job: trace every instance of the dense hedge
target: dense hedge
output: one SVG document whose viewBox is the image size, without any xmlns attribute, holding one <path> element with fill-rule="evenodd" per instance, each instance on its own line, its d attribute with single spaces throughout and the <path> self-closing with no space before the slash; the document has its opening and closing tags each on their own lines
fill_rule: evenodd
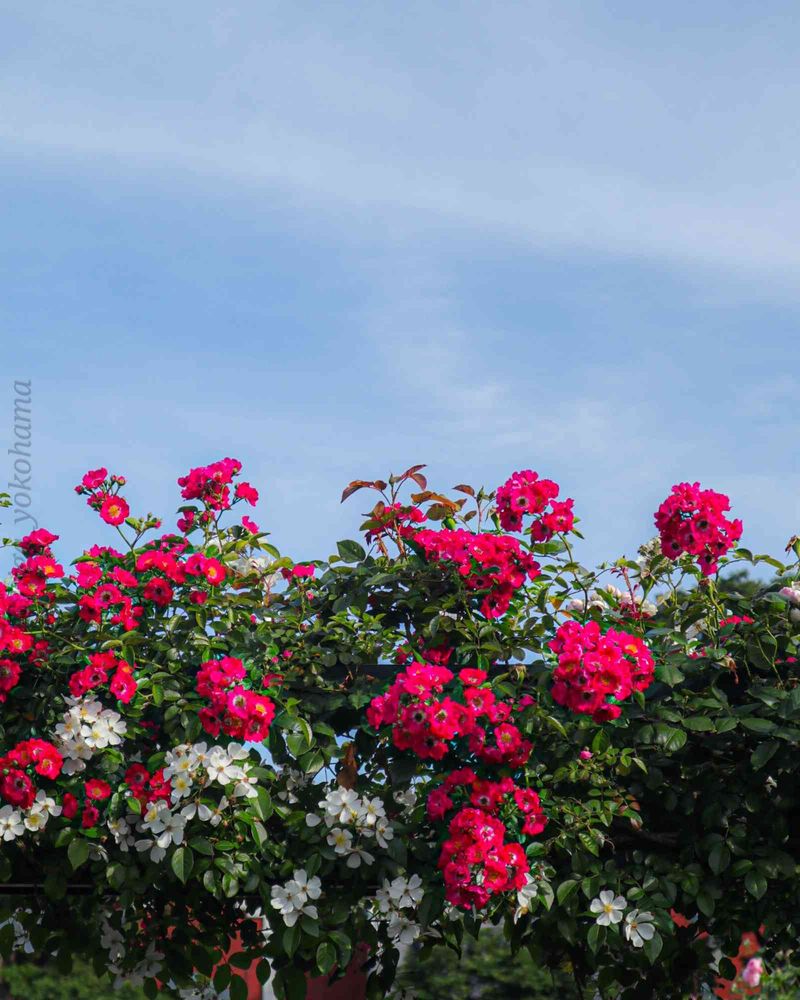
<svg viewBox="0 0 800 1000">
<path fill-rule="evenodd" d="M 385 996 L 393 979 L 401 942 L 459 943 L 486 924 L 500 924 L 514 949 L 525 948 L 542 968 L 572 968 L 578 986 L 608 997 L 677 997 L 714 980 L 718 954 L 734 954 L 742 929 L 762 927 L 767 949 L 791 949 L 797 938 L 797 778 L 800 707 L 797 658 L 798 542 L 791 540 L 791 565 L 738 547 L 742 525 L 728 517 L 727 497 L 688 483 L 675 486 L 655 516 L 659 535 L 629 559 L 590 572 L 573 559 L 576 517 L 557 485 L 526 470 L 490 493 L 461 484 L 449 496 L 430 490 L 420 465 L 383 481 L 354 481 L 342 498 L 374 491 L 360 541 L 341 541 L 336 556 L 298 564 L 279 554 L 253 520 L 230 513 L 259 499 L 235 460 L 226 459 L 182 476 L 178 532 L 163 534 L 157 518 L 130 516 L 125 479 L 96 469 L 76 489 L 123 540 L 86 549 L 68 571 L 53 552 L 58 538 L 40 529 L 18 542 L 13 585 L 0 591 L 0 832 L 4 955 L 25 944 L 66 968 L 79 956 L 116 979 L 179 991 L 206 974 L 240 1000 L 246 989 L 236 969 L 257 958 L 264 978 L 274 966 L 278 995 L 303 996 L 305 972 L 336 975 L 365 944 L 373 996 Z M 774 583 L 736 590 L 724 575 L 751 565 L 766 568 Z M 233 932 L 247 947 L 231 968 L 223 959 Z M 691 920 L 679 928 L 674 910 Z"/>
</svg>

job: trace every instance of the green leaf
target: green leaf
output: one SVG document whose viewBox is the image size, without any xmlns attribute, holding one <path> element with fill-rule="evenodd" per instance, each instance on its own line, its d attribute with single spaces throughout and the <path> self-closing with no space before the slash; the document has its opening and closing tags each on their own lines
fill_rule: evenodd
<svg viewBox="0 0 800 1000">
<path fill-rule="evenodd" d="M 267 820 L 273 811 L 273 807 L 271 797 L 265 788 L 258 786 L 256 796 L 252 801 L 251 807 L 253 812 L 260 820 Z"/>
<path fill-rule="evenodd" d="M 302 754 L 297 760 L 298 767 L 305 773 L 310 773 L 319 771 L 325 764 L 325 760 L 322 754 L 319 750 L 311 750 L 306 753 Z"/>
<path fill-rule="evenodd" d="M 748 658 L 754 666 L 763 670 L 772 670 L 774 663 L 774 656 L 764 649 L 764 644 L 753 639 L 748 642 L 746 647 Z"/>
<path fill-rule="evenodd" d="M 194 837 L 188 842 L 192 849 L 198 853 L 209 856 L 213 856 L 213 847 L 211 843 L 208 839 L 200 837 Z"/>
<path fill-rule="evenodd" d="M 579 884 L 577 880 L 572 879 L 561 883 L 556 890 L 556 898 L 559 905 L 563 904 L 577 889 Z"/>
<path fill-rule="evenodd" d="M 228 956 L 228 960 L 229 964 L 239 969 L 249 969 L 253 962 L 253 958 L 251 953 L 245 952 L 238 952 Z"/>
<path fill-rule="evenodd" d="M 60 873 L 54 872 L 50 872 L 44 880 L 43 887 L 45 894 L 49 899 L 56 900 L 62 899 L 66 896 L 67 888 L 67 882 L 65 877 Z"/>
<path fill-rule="evenodd" d="M 651 965 L 653 965 L 660 954 L 663 947 L 663 940 L 659 932 L 656 930 L 652 938 L 644 943 L 643 950 Z"/>
<path fill-rule="evenodd" d="M 757 900 L 763 896 L 767 889 L 767 881 L 765 877 L 755 870 L 751 870 L 745 877 L 745 889 Z"/>
<path fill-rule="evenodd" d="M 282 938 L 283 948 L 287 956 L 291 958 L 294 954 L 299 944 L 301 936 L 301 930 L 300 925 L 296 924 L 291 927 L 287 927 L 284 931 Z"/>
<path fill-rule="evenodd" d="M 704 915 L 709 917 L 713 915 L 715 907 L 715 902 L 712 896 L 705 889 L 701 889 L 697 894 L 697 906 Z"/>
<path fill-rule="evenodd" d="M 316 953 L 316 962 L 319 972 L 323 975 L 327 975 L 333 968 L 336 963 L 337 954 L 335 945 L 329 941 L 322 941 L 318 947 Z"/>
<path fill-rule="evenodd" d="M 709 854 L 709 866 L 714 874 L 719 875 L 730 863 L 731 857 L 729 849 L 722 842 L 714 845 Z"/>
<path fill-rule="evenodd" d="M 753 732 L 760 734 L 766 734 L 772 732 L 776 727 L 772 721 L 760 717 L 752 716 L 741 718 L 741 724 L 746 728 Z"/>
<path fill-rule="evenodd" d="M 229 987 L 229 992 L 230 1000 L 248 1000 L 248 987 L 246 981 L 238 975 L 234 975 L 231 980 Z"/>
<path fill-rule="evenodd" d="M 121 889 L 125 882 L 126 878 L 126 869 L 120 864 L 110 864 L 107 870 L 107 877 L 110 884 L 117 889 Z"/>
<path fill-rule="evenodd" d="M 663 747 L 666 751 L 671 753 L 679 750 L 687 743 L 687 736 L 685 732 L 681 730 L 662 723 L 657 723 L 654 728 L 655 734 L 655 743 Z"/>
<path fill-rule="evenodd" d="M 276 976 L 275 991 L 279 995 L 278 991 L 281 990 L 287 1000 L 306 1000 L 308 986 L 305 974 L 300 968 L 294 966 L 290 966 L 281 970 Z"/>
<path fill-rule="evenodd" d="M 402 837 L 394 837 L 388 844 L 386 849 L 389 856 L 401 866 L 406 866 L 408 848 Z"/>
<path fill-rule="evenodd" d="M 228 965 L 220 965 L 217 969 L 213 978 L 214 986 L 217 992 L 222 993 L 228 986 L 231 980 L 231 971 Z"/>
<path fill-rule="evenodd" d="M 75 831 L 68 828 L 60 830 L 55 838 L 54 846 L 59 848 L 67 845 L 75 837 Z"/>
<path fill-rule="evenodd" d="M 171 865 L 172 869 L 181 882 L 185 884 L 190 876 L 194 865 L 194 856 L 190 847 L 185 847 L 181 846 L 172 854 Z"/>
<path fill-rule="evenodd" d="M 784 700 L 784 693 L 780 689 L 772 688 L 763 688 L 759 689 L 751 689 L 751 695 L 768 706 L 770 709 L 774 708 Z"/>
<path fill-rule="evenodd" d="M 779 748 L 780 744 L 778 741 L 769 741 L 762 744 L 752 753 L 750 758 L 751 764 L 754 770 L 758 770 L 762 767 L 772 758 Z"/>
<path fill-rule="evenodd" d="M 190 960 L 194 968 L 203 975 L 210 977 L 213 971 L 214 963 L 210 950 L 204 947 L 197 945 L 191 945 L 188 950 Z"/>
<path fill-rule="evenodd" d="M 594 922 L 588 931 L 587 940 L 588 945 L 593 954 L 597 952 L 600 944 L 600 940 L 601 926 Z"/>
<path fill-rule="evenodd" d="M 226 897 L 231 898 L 237 894 L 239 890 L 239 882 L 237 878 L 230 874 L 224 874 L 222 880 L 222 887 Z"/>
<path fill-rule="evenodd" d="M 343 969 L 348 967 L 352 953 L 352 943 L 349 937 L 344 933 L 340 931 L 331 931 L 328 936 L 336 944 L 339 954 L 340 965 Z"/>
<path fill-rule="evenodd" d="M 0 927 L 0 954 L 7 961 L 10 957 L 14 948 L 15 938 L 15 928 L 10 920 Z"/>
<path fill-rule="evenodd" d="M 74 871 L 86 862 L 89 855 L 89 842 L 82 838 L 77 838 L 70 843 L 67 851 L 69 860 Z"/>
<path fill-rule="evenodd" d="M 656 679 L 661 682 L 673 687 L 681 683 L 685 678 L 683 673 L 674 665 L 667 663 L 657 668 L 656 673 Z"/>
<path fill-rule="evenodd" d="M 713 721 L 709 718 L 705 716 L 694 716 L 683 719 L 683 724 L 686 729 L 697 732 L 708 732 L 713 731 L 715 727 Z"/>
<path fill-rule="evenodd" d="M 309 749 L 309 745 L 305 733 L 299 732 L 295 733 L 289 733 L 286 737 L 286 744 L 291 754 L 296 758 L 300 756 Z"/>
<path fill-rule="evenodd" d="M 366 553 L 362 546 L 357 542 L 352 540 L 342 540 L 337 543 L 337 549 L 340 557 L 344 562 L 349 563 L 362 562 L 366 557 Z"/>
<path fill-rule="evenodd" d="M 318 939 L 320 935 L 320 930 L 319 923 L 311 917 L 305 914 L 303 914 L 300 919 L 300 929 L 310 936 Z"/>
</svg>

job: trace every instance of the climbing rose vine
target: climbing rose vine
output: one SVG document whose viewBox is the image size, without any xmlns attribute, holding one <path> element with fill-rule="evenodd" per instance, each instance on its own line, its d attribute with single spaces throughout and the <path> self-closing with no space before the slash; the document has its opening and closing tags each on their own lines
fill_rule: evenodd
<svg viewBox="0 0 800 1000">
<path fill-rule="evenodd" d="M 800 674 L 798 668 L 799 542 L 789 541 L 790 563 L 738 547 L 743 530 L 724 495 L 698 485 L 676 484 L 654 515 L 658 535 L 629 557 L 589 570 L 576 560 L 580 506 L 533 470 L 518 471 L 493 492 L 459 483 L 450 495 L 430 489 L 420 465 L 385 480 L 354 480 L 342 497 L 376 497 L 361 525 L 364 541 L 341 540 L 333 557 L 296 562 L 280 554 L 250 514 L 260 498 L 235 459 L 223 458 L 177 479 L 182 505 L 170 531 L 153 514 L 139 515 L 127 479 L 102 467 L 84 474 L 75 490 L 97 514 L 104 536 L 69 563 L 50 529 L 5 542 L 15 553 L 12 574 L 0 593 L 0 951 L 33 950 L 67 969 L 76 955 L 89 958 L 99 973 L 177 996 L 205 981 L 241 1000 L 247 990 L 239 970 L 252 963 L 280 997 L 304 998 L 307 975 L 337 977 L 354 961 L 365 967 L 371 997 L 388 995 L 402 945 L 442 941 L 454 948 L 486 923 L 502 924 L 513 949 L 526 948 L 540 964 L 571 968 L 578 982 L 604 998 L 680 997 L 726 974 L 743 929 L 761 928 L 766 953 L 792 948 L 798 937 Z M 234 936 L 245 950 L 228 959 Z M 754 566 L 754 580 L 730 575 Z"/>
</svg>

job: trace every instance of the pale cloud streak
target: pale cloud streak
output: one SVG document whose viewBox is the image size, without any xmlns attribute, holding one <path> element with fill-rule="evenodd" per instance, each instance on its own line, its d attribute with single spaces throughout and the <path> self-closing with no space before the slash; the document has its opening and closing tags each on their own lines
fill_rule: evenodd
<svg viewBox="0 0 800 1000">
<path fill-rule="evenodd" d="M 538 4 L 443 5 L 412 29 L 423 8 L 412 3 L 402 24 L 391 7 L 378 7 L 360 20 L 273 3 L 222 14 L 213 4 L 138 7 L 115 11 L 90 3 L 78 6 L 8 4 L 19 40 L 0 75 L 0 150 L 7 161 L 32 159 L 104 176 L 136 174 L 147 183 L 232 187 L 254 199 L 269 194 L 323 224 L 369 233 L 389 225 L 410 241 L 444 228 L 537 250 L 575 250 L 656 259 L 683 270 L 749 279 L 753 295 L 792 295 L 800 259 L 794 173 L 785 158 L 800 153 L 800 141 L 785 134 L 784 115 L 794 115 L 793 61 L 773 50 L 774 77 L 758 89 L 741 79 L 741 62 L 762 56 L 764 40 L 752 34 L 749 53 L 711 48 L 704 64 L 692 46 L 646 51 L 650 26 L 643 18 L 640 37 L 627 38 L 619 25 L 581 16 L 579 6 Z M 673 13 L 677 28 L 692 30 L 691 13 L 679 7 Z M 723 87 L 728 102 L 719 110 L 706 105 Z"/>
</svg>

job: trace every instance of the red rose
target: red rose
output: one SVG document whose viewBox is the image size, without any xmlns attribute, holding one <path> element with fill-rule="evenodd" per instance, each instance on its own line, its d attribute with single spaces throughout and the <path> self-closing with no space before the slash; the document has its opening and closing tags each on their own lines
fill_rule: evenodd
<svg viewBox="0 0 800 1000">
<path fill-rule="evenodd" d="M 88 805 L 83 809 L 81 824 L 83 828 L 89 829 L 95 827 L 99 819 L 100 814 L 98 809 L 92 805 Z"/>
<path fill-rule="evenodd" d="M 111 680 L 110 687 L 110 692 L 124 704 L 128 704 L 134 696 L 137 690 L 137 683 L 130 670 L 121 668 L 116 671 Z"/>
<path fill-rule="evenodd" d="M 253 506 L 255 506 L 258 502 L 259 496 L 258 491 L 247 482 L 241 482 L 236 487 L 235 494 L 238 499 L 244 500 Z"/>
<path fill-rule="evenodd" d="M 203 568 L 203 573 L 207 581 L 213 586 L 217 585 L 223 582 L 226 576 L 227 572 L 224 566 L 216 559 L 210 558 L 207 559 Z"/>
<path fill-rule="evenodd" d="M 102 467 L 96 470 L 91 470 L 84 475 L 81 484 L 85 489 L 94 490 L 104 482 L 107 477 L 108 473 L 106 468 Z"/>
<path fill-rule="evenodd" d="M 0 795 L 13 805 L 29 808 L 35 799 L 35 789 L 30 779 L 23 771 L 16 769 L 11 769 L 0 779 Z"/>
<path fill-rule="evenodd" d="M 72 794 L 68 792 L 64 794 L 62 802 L 62 816 L 67 819 L 72 819 L 77 815 L 78 809 L 78 799 Z"/>
<path fill-rule="evenodd" d="M 130 509 L 126 500 L 120 496 L 106 496 L 102 502 L 99 513 L 102 519 L 107 523 L 115 526 L 123 523 L 130 513 Z"/>
<path fill-rule="evenodd" d="M 168 605 L 173 597 L 174 591 L 168 582 L 164 579 L 159 577 L 155 577 L 146 584 L 143 591 L 143 595 L 145 599 L 153 601 L 157 605 L 162 607 Z"/>
<path fill-rule="evenodd" d="M 95 778 L 87 781 L 85 785 L 85 792 L 87 799 L 91 800 L 102 801 L 108 799 L 111 794 L 111 786 L 106 782 L 100 779 Z"/>
</svg>

